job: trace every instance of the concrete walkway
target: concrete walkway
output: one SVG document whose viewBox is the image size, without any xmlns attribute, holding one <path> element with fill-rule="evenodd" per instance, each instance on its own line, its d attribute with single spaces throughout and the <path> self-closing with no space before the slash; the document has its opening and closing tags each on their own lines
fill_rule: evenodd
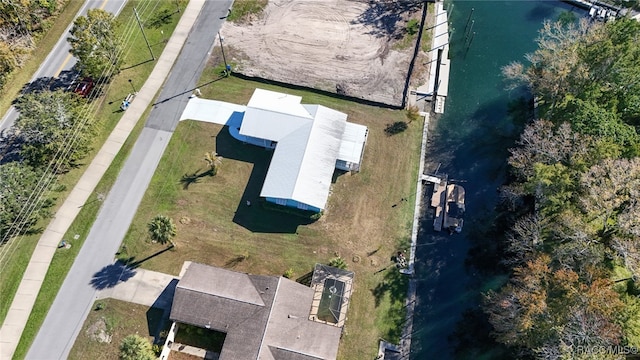
<svg viewBox="0 0 640 360">
<path fill-rule="evenodd" d="M 152 73 L 140 90 L 137 96 L 114 129 L 109 137 L 43 233 L 35 249 L 0 331 L 0 359 L 11 359 L 20 339 L 51 261 L 59 243 L 70 226 L 121 148 L 132 130 L 160 88 L 172 68 L 203 5 L 206 0 L 191 0 L 185 10 L 172 36 L 169 40 Z"/>
</svg>

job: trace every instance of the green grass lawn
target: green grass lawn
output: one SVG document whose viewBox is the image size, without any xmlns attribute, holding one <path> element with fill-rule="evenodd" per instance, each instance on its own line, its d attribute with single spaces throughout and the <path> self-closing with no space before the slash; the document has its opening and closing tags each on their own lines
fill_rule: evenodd
<svg viewBox="0 0 640 360">
<path fill-rule="evenodd" d="M 16 359 L 24 357 L 57 292 L 82 245 L 100 207 L 100 200 L 110 189 L 128 152 L 144 124 L 142 119 L 134 131 L 86 204 L 65 237 L 72 245 L 71 250 L 58 250 L 55 255 L 35 304 L 15 355 Z M 132 89 L 128 80 L 140 87 L 152 71 L 155 62 L 150 62 L 150 54 L 131 49 L 146 48 L 144 40 L 139 34 L 130 38 L 130 50 L 127 54 L 124 69 L 104 91 L 103 97 L 95 100 L 92 104 L 95 108 L 95 118 L 101 122 L 100 133 L 94 138 L 94 150 L 87 158 L 84 164 L 61 177 L 58 182 L 62 191 L 50 195 L 58 198 L 57 205 L 59 207 L 117 123 L 122 115 L 119 109 L 120 100 Z M 7 260 L 8 265 L 1 274 L 0 283 L 0 291 L 3 295 L 0 299 L 0 321 L 3 321 L 40 234 L 33 234 L 17 238 L 16 249 Z M 170 16 L 170 21 L 157 28 L 145 29 L 145 33 L 156 55 L 160 54 L 177 23 L 181 14 L 177 12 Z M 127 19 L 133 15 L 133 8 L 137 2 L 130 0 L 123 10 L 120 17 Z M 156 13 L 164 8 L 176 10 L 176 2 L 172 0 L 164 0 L 155 8 Z M 47 226 L 48 220 L 38 225 L 43 228 Z M 72 239 L 76 234 L 80 235 L 78 240 Z M 186 2 L 181 1 L 180 5 L 183 9 Z"/>
<path fill-rule="evenodd" d="M 98 360 L 117 359 L 120 345 L 123 339 L 129 335 L 136 334 L 146 338 L 153 343 L 155 337 L 163 326 L 168 324 L 162 318 L 163 310 L 112 299 L 98 300 L 86 319 L 74 345 L 70 352 L 68 359 L 86 360 L 87 359 Z M 94 337 L 101 331 L 111 336 L 110 342 L 101 342 Z M 98 304 L 102 306 L 100 310 Z"/>
</svg>

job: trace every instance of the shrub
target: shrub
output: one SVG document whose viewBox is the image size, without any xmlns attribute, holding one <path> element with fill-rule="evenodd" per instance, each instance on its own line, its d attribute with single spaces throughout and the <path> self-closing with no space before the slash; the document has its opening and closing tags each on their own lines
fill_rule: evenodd
<svg viewBox="0 0 640 360">
<path fill-rule="evenodd" d="M 294 271 L 292 268 L 290 268 L 284 272 L 283 277 L 288 278 L 286 279 L 291 279 L 293 277 Z"/>
<path fill-rule="evenodd" d="M 418 32 L 419 28 L 419 24 L 418 20 L 414 19 L 410 19 L 407 23 L 406 27 L 407 33 L 411 34 L 409 35 L 414 35 Z"/>
<path fill-rule="evenodd" d="M 122 360 L 152 360 L 157 359 L 153 351 L 151 343 L 146 339 L 138 335 L 130 335 L 124 338 L 120 346 L 120 353 L 119 358 Z"/>
<path fill-rule="evenodd" d="M 329 261 L 328 265 L 334 267 L 341 269 L 346 269 L 347 267 L 347 265 L 344 259 L 339 256 L 334 258 Z"/>
<path fill-rule="evenodd" d="M 384 131 L 387 136 L 389 136 L 397 134 L 403 132 L 408 128 L 408 124 L 406 122 L 402 121 L 397 121 L 392 124 L 388 124 L 385 129 Z"/>
</svg>

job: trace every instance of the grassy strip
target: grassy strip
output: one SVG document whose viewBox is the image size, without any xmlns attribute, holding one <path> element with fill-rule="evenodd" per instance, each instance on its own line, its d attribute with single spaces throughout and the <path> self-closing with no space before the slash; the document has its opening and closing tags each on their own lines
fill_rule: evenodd
<svg viewBox="0 0 640 360">
<path fill-rule="evenodd" d="M 232 9 L 228 16 L 228 21 L 234 22 L 246 20 L 248 16 L 261 13 L 263 9 L 267 6 L 269 0 L 235 0 L 233 3 Z"/>
<path fill-rule="evenodd" d="M 0 113 L 5 114 L 10 107 L 13 101 L 23 88 L 24 84 L 28 83 L 41 64 L 51 51 L 61 36 L 63 36 L 67 27 L 72 21 L 84 2 L 80 1 L 70 0 L 65 4 L 64 8 L 55 20 L 51 19 L 52 25 L 38 41 L 35 49 L 29 56 L 29 58 L 22 67 L 15 71 L 0 92 Z"/>
<path fill-rule="evenodd" d="M 60 251 L 55 255 L 16 353 L 17 359 L 24 356 L 67 273 L 99 209 L 99 198 L 106 194 L 115 180 L 125 158 L 142 128 L 145 121 L 140 121 L 96 189 L 65 237 L 73 246 L 69 251 Z M 122 115 L 118 108 L 120 103 L 131 87 L 128 80 L 132 78 L 132 84 L 142 84 L 151 72 L 156 63 L 148 61 L 148 54 L 140 51 L 131 51 L 127 56 L 126 64 L 131 67 L 122 71 L 99 101 L 96 118 L 103 123 L 102 131 L 95 139 L 95 150 L 87 159 L 92 159 L 113 129 Z M 17 239 L 19 243 L 17 249 L 10 259 L 10 263 L 0 283 L 0 290 L 3 295 L 2 300 L 2 320 L 6 314 L 39 237 L 39 233 Z M 168 38 L 177 24 L 180 14 L 174 14 L 170 22 L 158 28 L 144 30 L 153 48 L 158 54 L 162 52 Z M 58 194 L 59 206 L 88 166 L 88 162 L 61 177 L 58 182 L 65 191 Z M 132 50 L 146 47 L 143 37 L 139 34 L 130 40 Z M 133 14 L 132 9 L 136 2 L 129 2 L 122 12 L 120 18 L 129 18 Z M 175 1 L 164 0 L 158 6 L 156 12 L 166 7 L 175 10 Z M 81 235 L 78 240 L 72 240 L 75 234 Z M 40 226 L 44 227 L 48 224 L 43 222 Z"/>
</svg>

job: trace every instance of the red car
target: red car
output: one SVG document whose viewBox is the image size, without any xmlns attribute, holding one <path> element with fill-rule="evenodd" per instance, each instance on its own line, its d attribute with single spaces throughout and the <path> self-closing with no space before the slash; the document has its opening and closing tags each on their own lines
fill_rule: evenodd
<svg viewBox="0 0 640 360">
<path fill-rule="evenodd" d="M 75 88 L 74 88 L 73 92 L 83 97 L 87 97 L 90 93 L 94 86 L 94 81 L 90 78 L 84 78 L 83 80 L 76 84 Z"/>
</svg>

